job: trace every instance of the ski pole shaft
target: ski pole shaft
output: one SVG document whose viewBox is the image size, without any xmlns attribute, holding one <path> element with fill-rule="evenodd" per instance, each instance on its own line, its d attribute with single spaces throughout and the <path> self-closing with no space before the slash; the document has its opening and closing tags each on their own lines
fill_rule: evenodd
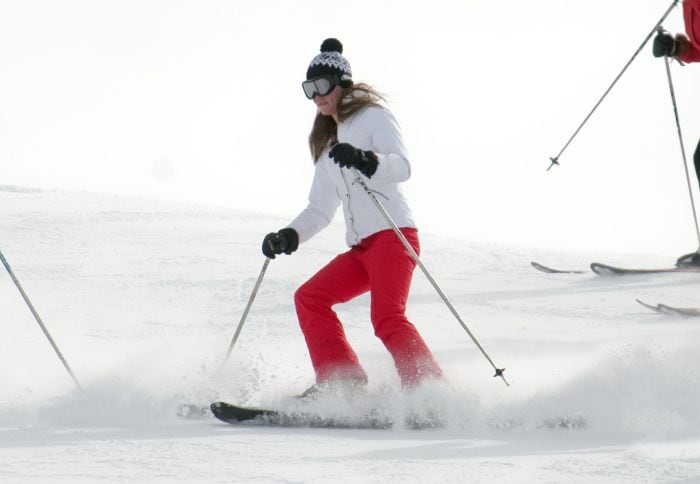
<svg viewBox="0 0 700 484">
<path fill-rule="evenodd" d="M 674 86 L 673 84 L 668 56 L 664 56 L 666 70 L 674 113 L 677 130 L 681 151 L 687 183 L 694 222 L 699 245 L 700 247 L 700 229 L 697 216 L 692 189 L 691 181 L 686 154 L 684 146 L 677 105 Z"/>
<path fill-rule="evenodd" d="M 397 235 L 399 239 L 414 261 L 421 269 L 433 287 L 482 354 L 491 365 L 495 371 L 494 377 L 500 377 L 508 387 L 509 385 L 503 374 L 506 368 L 498 368 L 474 335 L 440 287 L 426 267 L 422 262 L 420 258 L 389 214 L 373 193 L 362 179 L 356 169 L 351 169 L 356 178 L 355 182 L 359 183 Z"/>
<path fill-rule="evenodd" d="M 559 165 L 559 158 L 568 147 L 603 101 L 619 80 L 652 36 L 660 27 L 663 22 L 677 4 L 679 0 L 674 0 L 667 10 L 653 28 L 614 80 L 588 114 L 559 152 L 555 157 L 550 157 L 551 162 L 547 170 L 548 171 L 555 165 Z"/>
<path fill-rule="evenodd" d="M 224 362 L 222 366 L 226 365 L 226 364 L 237 341 L 245 321 L 251 308 L 264 276 L 271 259 L 270 258 L 266 258 L 260 273 L 255 284 L 247 304 L 234 334 L 226 355 Z"/>
<path fill-rule="evenodd" d="M 78 389 L 83 391 L 83 389 L 69 365 L 53 339 L 38 313 L 34 307 L 19 281 L 15 275 L 6 259 L 0 250 L 0 260 L 10 276 L 40 327 L 60 360 Z"/>
</svg>

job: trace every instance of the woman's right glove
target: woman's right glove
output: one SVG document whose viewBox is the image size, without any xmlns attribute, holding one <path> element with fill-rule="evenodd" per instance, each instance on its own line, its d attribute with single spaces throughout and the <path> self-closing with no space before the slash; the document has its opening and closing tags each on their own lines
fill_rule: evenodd
<svg viewBox="0 0 700 484">
<path fill-rule="evenodd" d="M 275 259 L 275 255 L 284 253 L 289 255 L 298 249 L 299 239 L 297 232 L 291 228 L 285 228 L 278 231 L 267 234 L 263 240 L 262 245 L 262 251 L 265 256 L 272 259 Z"/>
<path fill-rule="evenodd" d="M 336 143 L 331 149 L 329 153 L 330 158 L 341 167 L 356 168 L 360 173 L 364 174 L 367 178 L 371 178 L 376 173 L 378 166 L 378 159 L 375 153 L 371 151 L 364 151 L 357 148 L 348 143 Z"/>
</svg>

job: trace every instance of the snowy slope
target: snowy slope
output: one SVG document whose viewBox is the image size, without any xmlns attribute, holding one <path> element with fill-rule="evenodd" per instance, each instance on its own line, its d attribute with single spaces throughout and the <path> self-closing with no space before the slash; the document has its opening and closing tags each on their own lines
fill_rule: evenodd
<svg viewBox="0 0 700 484">
<path fill-rule="evenodd" d="M 370 394 L 398 413 L 413 399 L 440 403 L 449 422 L 445 429 L 429 431 L 392 430 L 386 431 L 236 428 L 211 420 L 187 421 L 175 417 L 176 404 L 224 399 L 252 405 L 276 405 L 314 380 L 291 300 L 295 288 L 343 247 L 343 228 L 336 223 L 291 256 L 273 260 L 230 361 L 221 368 L 224 355 L 264 260 L 258 248 L 262 235 L 284 225 L 287 219 L 227 209 L 84 193 L 33 190 L 0 186 L 0 247 L 86 392 L 77 391 L 7 274 L 0 276 L 0 369 L 0 478 L 4 482 L 170 482 L 174 481 L 279 482 L 700 482 L 700 354 L 697 350 L 700 321 L 657 315 L 639 306 L 634 299 L 699 307 L 700 276 L 689 274 L 603 278 L 593 275 L 547 275 L 530 268 L 530 259 L 556 266 L 584 268 L 594 259 L 621 265 L 669 266 L 677 255 L 588 254 L 480 243 L 422 234 L 423 261 L 497 365 L 505 367 L 510 388 L 500 381 L 421 273 L 417 270 L 408 311 L 443 367 L 450 387 L 424 389 L 412 396 L 402 394 L 389 356 L 372 334 L 366 297 L 337 308 L 370 378 Z M 576 429 L 552 429 L 561 421 L 584 426 Z"/>
</svg>

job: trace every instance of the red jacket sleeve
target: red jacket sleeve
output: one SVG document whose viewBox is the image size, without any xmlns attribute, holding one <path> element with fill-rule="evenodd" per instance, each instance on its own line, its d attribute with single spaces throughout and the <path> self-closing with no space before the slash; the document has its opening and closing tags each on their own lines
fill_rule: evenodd
<svg viewBox="0 0 700 484">
<path fill-rule="evenodd" d="M 700 0 L 684 0 L 683 5 L 683 10 L 686 33 L 690 41 L 688 49 L 682 54 L 677 57 L 685 63 L 700 62 Z"/>
</svg>

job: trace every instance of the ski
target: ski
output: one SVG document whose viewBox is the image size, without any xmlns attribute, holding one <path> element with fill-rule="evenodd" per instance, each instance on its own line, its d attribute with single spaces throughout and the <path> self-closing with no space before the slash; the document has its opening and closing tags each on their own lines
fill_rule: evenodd
<svg viewBox="0 0 700 484">
<path fill-rule="evenodd" d="M 536 269 L 542 272 L 550 274 L 579 274 L 587 272 L 583 270 L 570 270 L 556 269 L 546 266 L 534 261 L 531 261 L 531 265 Z"/>
<path fill-rule="evenodd" d="M 600 276 L 616 276 L 665 273 L 700 273 L 700 267 L 679 267 L 639 269 L 640 268 L 623 268 L 597 262 L 593 262 L 590 266 L 591 270 L 596 274 Z M 531 260 L 531 266 L 542 272 L 550 274 L 580 274 L 588 272 L 583 270 L 561 269 L 557 269 L 549 267 Z"/>
<path fill-rule="evenodd" d="M 664 304 L 659 303 L 658 306 L 662 313 L 674 316 L 691 317 L 700 317 L 700 309 L 694 308 L 686 308 L 669 306 Z"/>
<path fill-rule="evenodd" d="M 393 427 L 393 422 L 389 419 L 382 417 L 368 416 L 360 417 L 338 416 L 323 416 L 307 412 L 288 411 L 249 407 L 243 407 L 225 402 L 213 402 L 210 407 L 211 411 L 216 418 L 226 423 L 236 425 L 252 425 L 278 427 L 299 427 L 322 428 L 355 429 L 389 429 Z"/>
<path fill-rule="evenodd" d="M 700 273 L 700 267 L 695 267 L 679 268 L 675 267 L 665 268 L 641 269 L 622 268 L 600 263 L 594 262 L 589 266 L 593 272 L 601 276 L 616 276 L 631 275 L 648 274 L 671 273 Z"/>
<path fill-rule="evenodd" d="M 215 417 L 225 423 L 237 426 L 288 427 L 341 429 L 391 429 L 395 427 L 394 421 L 388 417 L 370 415 L 358 417 L 342 416 L 323 416 L 309 412 L 276 410 L 263 408 L 244 407 L 225 402 L 215 402 L 210 405 L 211 412 Z M 569 430 L 586 429 L 589 425 L 587 419 L 581 416 L 548 418 L 538 421 L 536 427 L 540 429 L 559 430 Z M 426 430 L 444 427 L 446 423 L 438 416 L 419 417 L 414 415 L 406 418 L 404 422 L 404 428 L 414 430 Z M 517 427 L 522 427 L 524 424 L 515 420 L 509 420 L 505 422 L 490 422 L 488 426 L 500 430 L 510 430 Z"/>
<path fill-rule="evenodd" d="M 663 304 L 660 303 L 656 305 L 649 304 L 638 299 L 635 299 L 638 303 L 647 308 L 658 313 L 663 314 L 674 316 L 689 317 L 700 317 L 700 309 L 696 308 L 688 308 L 676 307 Z"/>
</svg>

